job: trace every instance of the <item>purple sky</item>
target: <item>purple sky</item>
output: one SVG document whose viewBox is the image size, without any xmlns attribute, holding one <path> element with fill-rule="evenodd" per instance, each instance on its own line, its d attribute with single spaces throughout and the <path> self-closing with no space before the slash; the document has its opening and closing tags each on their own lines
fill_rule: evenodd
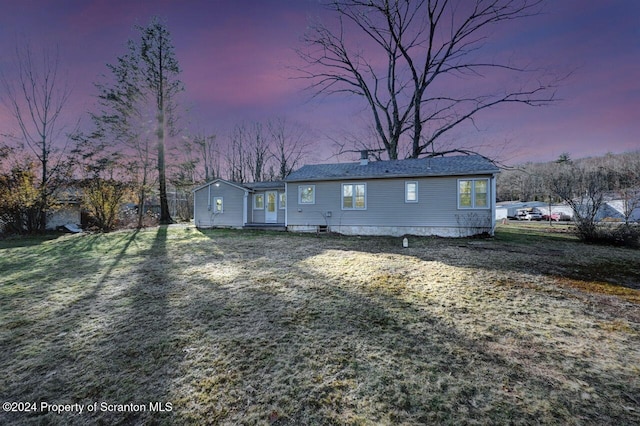
<svg viewBox="0 0 640 426">
<path fill-rule="evenodd" d="M 188 111 L 189 130 L 217 133 L 222 140 L 237 123 L 281 116 L 309 127 L 310 139 L 326 147 L 314 161 L 336 161 L 328 158 L 331 149 L 329 139 L 361 132 L 369 117 L 363 113 L 362 99 L 334 97 L 310 100 L 310 94 L 302 90 L 305 83 L 292 79 L 290 67 L 300 61 L 294 52 L 310 18 L 330 19 L 314 0 L 149 0 L 60 0 L 56 1 L 0 0 L 3 9 L 0 18 L 0 45 L 3 53 L 0 63 L 3 72 L 10 74 L 11 57 L 17 41 L 28 39 L 33 47 L 59 45 L 62 69 L 67 69 L 73 92 L 69 113 L 77 117 L 93 107 L 95 95 L 94 82 L 107 70 L 105 65 L 124 53 L 127 39 L 135 37 L 134 24 L 146 25 L 154 14 L 166 20 L 172 34 L 186 89 L 181 102 Z M 470 144 L 510 145 L 503 158 L 512 163 L 551 160 L 568 151 L 573 158 L 640 149 L 640 2 L 635 0 L 556 0 L 548 2 L 543 14 L 496 33 L 489 47 L 494 54 L 530 59 L 533 64 L 553 67 L 561 72 L 575 70 L 557 92 L 561 102 L 549 107 L 539 108 L 512 105 L 480 115 L 476 128 L 462 128 L 450 137 Z M 0 126 L 8 126 L 5 111 L 0 116 Z"/>
</svg>

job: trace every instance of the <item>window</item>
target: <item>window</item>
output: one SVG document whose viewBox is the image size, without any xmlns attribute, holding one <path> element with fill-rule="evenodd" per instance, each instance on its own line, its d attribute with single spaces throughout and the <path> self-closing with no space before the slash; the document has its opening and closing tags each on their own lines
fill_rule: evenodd
<svg viewBox="0 0 640 426">
<path fill-rule="evenodd" d="M 299 204 L 315 204 L 315 185 L 304 185 L 298 187 L 298 200 Z"/>
<path fill-rule="evenodd" d="M 213 212 L 216 213 L 223 213 L 223 197 L 214 197 L 214 208 Z"/>
<path fill-rule="evenodd" d="M 267 192 L 267 211 L 271 213 L 276 212 L 277 207 L 276 202 L 277 197 L 277 193 L 273 192 Z"/>
<path fill-rule="evenodd" d="M 264 194 L 255 194 L 254 197 L 253 209 L 256 210 L 263 210 L 264 208 Z"/>
<path fill-rule="evenodd" d="M 279 193 L 279 209 L 285 209 L 286 207 L 286 194 L 284 193 Z"/>
<path fill-rule="evenodd" d="M 413 203 L 418 202 L 418 182 L 412 181 L 407 181 L 409 182 L 405 182 L 405 202 L 409 203 Z"/>
<path fill-rule="evenodd" d="M 458 182 L 458 208 L 469 208 L 484 209 L 489 208 L 489 179 L 460 179 Z"/>
<path fill-rule="evenodd" d="M 342 184 L 342 210 L 362 210 L 366 209 L 366 184 Z"/>
<path fill-rule="evenodd" d="M 488 195 L 488 180 L 484 179 L 482 180 L 478 180 L 474 181 L 474 192 L 475 208 L 489 208 Z"/>
</svg>

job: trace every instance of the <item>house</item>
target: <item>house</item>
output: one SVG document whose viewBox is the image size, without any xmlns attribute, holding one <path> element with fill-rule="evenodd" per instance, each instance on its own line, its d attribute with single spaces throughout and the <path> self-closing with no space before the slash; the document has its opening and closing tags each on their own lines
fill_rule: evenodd
<svg viewBox="0 0 640 426">
<path fill-rule="evenodd" d="M 480 156 L 452 156 L 448 157 L 382 161 L 368 161 L 366 157 L 355 163 L 307 165 L 289 175 L 286 180 L 287 208 L 286 227 L 292 231 L 312 231 L 319 227 L 326 227 L 334 232 L 355 235 L 433 235 L 461 237 L 487 232 L 492 234 L 495 223 L 495 179 L 499 169 L 491 162 Z"/>
<path fill-rule="evenodd" d="M 256 226 L 285 227 L 285 182 L 275 182 L 241 183 L 230 182 L 222 179 L 216 179 L 194 189 L 194 221 L 196 226 L 204 228 L 213 227 L 222 227 L 239 228 Z"/>
<path fill-rule="evenodd" d="M 480 156 L 453 156 L 449 157 L 380 161 L 369 161 L 365 158 L 353 163 L 306 165 L 289 175 L 284 182 L 271 182 L 240 184 L 217 179 L 195 189 L 195 225 L 201 227 L 223 226 L 240 227 L 263 224 L 278 224 L 293 232 L 315 232 L 323 230 L 352 235 L 432 235 L 460 237 L 483 233 L 492 233 L 495 225 L 495 194 L 496 176 L 499 170 L 494 164 Z"/>
<path fill-rule="evenodd" d="M 599 211 L 598 220 L 611 219 L 621 221 L 625 221 L 625 212 L 629 215 L 628 220 L 631 222 L 640 222 L 640 200 L 634 199 L 629 200 L 617 199 L 604 202 L 604 208 Z"/>
</svg>

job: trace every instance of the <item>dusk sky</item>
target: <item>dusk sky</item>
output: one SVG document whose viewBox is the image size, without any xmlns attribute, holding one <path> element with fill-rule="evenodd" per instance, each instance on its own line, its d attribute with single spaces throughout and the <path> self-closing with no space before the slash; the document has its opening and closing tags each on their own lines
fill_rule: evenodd
<svg viewBox="0 0 640 426">
<path fill-rule="evenodd" d="M 165 20 L 172 35 L 186 90 L 181 99 L 182 106 L 188 108 L 189 130 L 218 134 L 223 141 L 235 124 L 278 117 L 300 123 L 308 128 L 308 138 L 325 148 L 311 162 L 345 161 L 351 158 L 331 158 L 330 138 L 340 139 L 341 135 L 361 133 L 368 120 L 362 100 L 345 96 L 314 99 L 303 89 L 306 83 L 291 78 L 294 74 L 291 68 L 300 62 L 295 52 L 310 19 L 332 20 L 316 0 L 186 0 L 182 1 L 88 0 L 1 0 L 0 24 L 1 68 L 5 75 L 11 75 L 11 63 L 16 44 L 27 38 L 36 52 L 43 46 L 59 46 L 61 69 L 66 70 L 73 92 L 68 116 L 81 117 L 88 126 L 86 112 L 93 108 L 96 92 L 93 84 L 125 50 L 126 40 L 137 37 L 133 25 L 146 25 L 153 15 Z M 574 72 L 557 90 L 560 101 L 549 107 L 536 108 L 517 105 L 497 109 L 478 117 L 477 128 L 469 126 L 450 136 L 480 144 L 501 145 L 507 142 L 511 148 L 504 159 L 512 163 L 553 160 L 566 151 L 574 158 L 640 149 L 640 0 L 554 0 L 547 3 L 543 13 L 496 32 L 487 47 L 497 54 L 525 58 L 536 66 L 555 68 L 560 73 Z M 6 112 L 2 111 L 0 126 L 7 126 Z"/>
</svg>

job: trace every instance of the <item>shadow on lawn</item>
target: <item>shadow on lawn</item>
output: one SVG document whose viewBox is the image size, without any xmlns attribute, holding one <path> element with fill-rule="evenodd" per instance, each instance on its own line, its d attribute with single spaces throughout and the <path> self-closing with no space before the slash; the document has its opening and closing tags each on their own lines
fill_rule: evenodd
<svg viewBox="0 0 640 426">
<path fill-rule="evenodd" d="M 402 238 L 398 237 L 323 235 L 318 237 L 312 234 L 278 233 L 270 234 L 259 231 L 251 235 L 251 240 L 274 238 L 279 239 L 286 245 L 288 241 L 307 240 L 310 247 L 315 245 L 338 250 L 351 250 L 369 253 L 390 253 L 414 257 L 426 261 L 439 261 L 455 267 L 465 267 L 490 271 L 502 271 L 531 274 L 556 278 L 568 278 L 586 283 L 597 281 L 606 284 L 640 290 L 640 250 L 586 244 L 574 238 L 511 228 L 504 228 L 493 238 L 449 238 L 409 236 L 409 249 L 402 248 Z M 245 230 L 215 230 L 198 230 L 201 234 L 211 239 L 224 241 L 231 238 L 244 239 Z"/>
<path fill-rule="evenodd" d="M 567 373 L 559 369 L 543 374 L 536 364 L 535 352 L 539 349 L 547 356 L 562 356 L 562 351 L 534 347 L 531 359 L 518 360 L 496 350 L 488 340 L 436 315 L 429 305 L 414 305 L 396 295 L 360 282 L 343 282 L 318 269 L 305 268 L 304 261 L 331 249 L 383 253 L 395 252 L 414 257 L 427 253 L 390 249 L 393 241 L 365 245 L 359 240 L 318 240 L 309 236 L 309 244 L 287 244 L 291 237 L 271 235 L 266 238 L 216 238 L 189 245 L 189 250 L 197 249 L 202 272 L 192 268 L 189 276 L 180 275 L 182 266 L 194 266 L 182 247 L 167 244 L 167 227 L 160 227 L 137 267 L 128 274 L 122 292 L 106 300 L 100 291 L 137 236 L 133 234 L 91 291 L 45 325 L 45 340 L 35 369 L 13 379 L 10 397 L 17 395 L 59 403 L 148 404 L 152 402 L 173 402 L 173 412 L 104 413 L 76 415 L 36 414 L 38 423 L 68 423 L 141 424 L 145 423 L 236 424 L 461 423 L 474 420 L 483 423 L 563 423 L 580 416 L 592 422 L 617 423 L 588 401 L 563 400 L 567 393 L 557 392 L 551 378 Z M 101 330 L 78 333 L 83 324 L 99 320 Z M 605 383 L 611 378 L 592 373 L 591 383 Z M 96 305 L 108 310 L 103 319 L 92 312 Z M 29 380 L 28 390 L 17 391 L 22 379 Z M 518 337 L 520 347 L 529 341 L 524 337 Z M 528 401 L 543 402 L 538 407 L 527 405 Z M 20 416 L 4 418 L 19 423 Z M 233 273 L 221 274 L 228 267 Z"/>
<path fill-rule="evenodd" d="M 68 234 L 58 233 L 45 233 L 47 234 L 33 235 L 10 236 L 8 237 L 0 237 L 0 250 L 2 249 L 37 246 L 47 241 L 51 241 L 59 238 Z"/>
<path fill-rule="evenodd" d="M 241 275 L 229 280 L 211 280 L 198 288 L 187 313 L 202 336 L 201 345 L 215 349 L 204 364 L 195 363 L 190 369 L 208 373 L 191 382 L 192 405 L 202 411 L 189 414 L 196 423 L 205 421 L 250 424 L 272 422 L 279 424 L 337 424 L 365 422 L 454 423 L 474 418 L 487 419 L 518 419 L 531 422 L 539 420 L 537 414 L 512 402 L 510 395 L 498 400 L 483 400 L 483 395 L 500 390 L 504 383 L 527 380 L 547 396 L 552 390 L 546 377 L 525 377 L 528 373 L 502 355 L 486 349 L 481 342 L 468 337 L 451 325 L 392 295 L 369 291 L 362 286 L 341 285 L 319 272 L 300 268 L 299 262 L 323 252 L 325 248 L 310 249 L 287 260 L 279 256 L 275 247 L 263 241 L 264 251 L 242 257 L 242 264 L 262 270 L 260 277 L 245 278 Z M 226 254 L 242 248 L 238 240 L 218 241 L 219 248 Z M 495 377 L 477 377 L 478 364 L 493 365 L 498 373 Z"/>
<path fill-rule="evenodd" d="M 615 394 L 619 393 L 610 382 L 623 383 L 629 379 L 612 371 L 599 372 L 587 367 L 589 361 L 572 358 L 562 350 L 528 338 L 506 324 L 493 324 L 515 334 L 474 337 L 473 328 L 461 329 L 453 322 L 432 314 L 428 306 L 416 306 L 388 292 L 368 289 L 366 283 L 340 283 L 316 270 L 310 271 L 295 265 L 328 249 L 326 244 L 308 247 L 303 253 L 287 248 L 294 256 L 287 260 L 276 254 L 287 238 L 271 245 L 264 239 L 259 253 L 242 257 L 242 263 L 263 269 L 259 279 L 230 278 L 230 282 L 210 281 L 211 287 L 194 298 L 189 317 L 207 319 L 200 326 L 217 352 L 214 371 L 208 363 L 210 375 L 194 383 L 194 398 L 224 399 L 225 395 L 235 395 L 226 411 L 211 408 L 222 422 L 266 422 L 271 412 L 280 424 L 318 424 L 358 422 L 458 423 L 475 419 L 482 422 L 562 423 L 578 417 L 591 422 L 614 423 L 630 418 L 617 405 L 631 402 L 621 394 L 609 405 L 593 404 L 588 398 L 574 397 L 564 386 L 583 381 L 600 390 Z M 227 254 L 243 248 L 243 240 L 216 239 L 218 249 Z M 381 240 L 357 250 L 372 253 L 389 253 L 389 243 Z M 486 265 L 469 265 L 455 255 L 460 240 L 454 240 L 450 261 L 454 266 L 491 268 Z M 497 338 L 506 338 L 518 355 L 501 352 Z M 579 371 L 565 370 L 568 361 L 582 366 Z M 393 249 L 405 255 L 420 257 L 410 252 Z"/>
<path fill-rule="evenodd" d="M 144 259 L 136 270 L 128 277 L 129 281 L 121 297 L 127 302 L 112 314 L 113 325 L 109 328 L 115 331 L 108 335 L 99 343 L 104 349 L 105 363 L 96 372 L 97 379 L 86 397 L 112 404 L 126 406 L 132 404 L 145 407 L 146 411 L 122 413 L 114 412 L 98 413 L 97 420 L 111 424 L 121 423 L 132 424 L 165 421 L 172 416 L 171 412 L 153 412 L 152 409 L 167 410 L 165 403 L 170 403 L 170 382 L 175 376 L 179 355 L 182 350 L 179 333 L 174 326 L 174 313 L 169 303 L 170 296 L 178 284 L 167 272 L 172 269 L 172 260 L 167 251 L 167 226 L 160 226 L 149 249 L 143 253 Z"/>
<path fill-rule="evenodd" d="M 24 275 L 27 282 L 32 280 L 27 297 L 16 299 L 15 308 L 25 320 L 17 330 L 21 333 L 27 332 L 27 336 L 9 334 L 1 343 L 1 365 L 13 365 L 24 360 L 29 364 L 29 370 L 19 369 L 19 374 L 7 378 L 7 383 L 0 387 L 3 391 L 0 396 L 3 401 L 15 400 L 14 395 L 22 395 L 21 399 L 56 404 L 86 403 L 86 387 L 96 373 L 92 370 L 98 357 L 93 342 L 78 343 L 80 331 L 87 321 L 95 320 L 94 308 L 102 302 L 100 294 L 113 272 L 127 255 L 127 251 L 138 235 L 137 231 L 121 235 L 126 241 L 97 281 L 79 297 L 66 303 L 64 307 L 43 316 L 36 306 L 51 296 L 63 290 L 57 282 L 55 272 L 51 274 L 51 282 L 46 286 L 35 276 L 28 278 L 29 274 Z M 83 259 L 83 253 L 92 252 L 97 236 L 83 236 L 83 240 L 66 241 L 62 246 L 47 249 L 48 267 L 55 266 L 63 276 L 69 268 L 72 274 L 86 271 L 89 278 L 92 271 L 99 270 L 99 260 Z M 80 417 L 67 417 L 45 412 L 32 412 L 27 417 L 36 417 L 40 421 L 62 423 L 85 422 Z M 21 424 L 26 413 L 0 413 L 0 423 L 14 421 Z M 3 328 L 10 329 L 10 324 L 4 324 Z M 24 269 L 24 265 L 14 265 Z"/>
</svg>

